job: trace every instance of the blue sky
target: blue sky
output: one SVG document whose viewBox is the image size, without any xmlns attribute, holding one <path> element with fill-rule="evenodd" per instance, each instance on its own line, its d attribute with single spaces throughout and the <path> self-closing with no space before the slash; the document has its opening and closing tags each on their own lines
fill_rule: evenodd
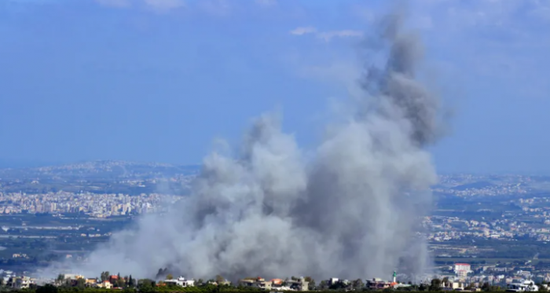
<svg viewBox="0 0 550 293">
<path fill-rule="evenodd" d="M 332 100 L 346 98 L 360 70 L 356 48 L 363 32 L 368 32 L 374 20 L 388 9 L 387 1 L 256 0 L 238 1 L 208 0 L 4 0 L 0 2 L 0 160 L 14 162 L 69 162 L 94 159 L 113 159 L 197 164 L 210 150 L 214 139 L 223 138 L 236 143 L 252 118 L 263 112 L 280 109 L 284 116 L 284 129 L 295 134 L 303 148 L 311 147 L 319 136 Z M 416 29 L 425 41 L 427 75 L 454 111 L 450 135 L 432 150 L 439 170 L 449 172 L 550 172 L 550 2 L 541 0 L 416 0 L 409 3 L 410 27 Z"/>
</svg>

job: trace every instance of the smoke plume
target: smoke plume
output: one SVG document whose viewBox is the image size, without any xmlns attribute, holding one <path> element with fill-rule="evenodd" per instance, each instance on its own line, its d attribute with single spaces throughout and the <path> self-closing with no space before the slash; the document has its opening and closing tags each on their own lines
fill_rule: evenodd
<svg viewBox="0 0 550 293">
<path fill-rule="evenodd" d="M 210 278 L 218 274 L 230 279 L 254 276 L 276 277 L 299 276 L 361 278 L 388 277 L 397 269 L 410 275 L 426 272 L 428 256 L 426 245 L 418 235 L 420 220 L 431 204 L 430 186 L 437 180 L 430 156 L 425 147 L 437 141 L 440 134 L 439 99 L 416 79 L 417 65 L 423 56 L 419 38 L 403 29 L 401 14 L 389 15 L 382 23 L 380 34 L 364 43 L 364 49 L 371 54 L 385 54 L 386 61 L 379 67 L 375 61 L 365 64 L 365 73 L 360 80 L 362 96 L 352 101 L 352 113 L 329 126 L 311 158 L 305 159 L 293 136 L 283 132 L 278 115 L 263 115 L 256 120 L 245 135 L 237 156 L 229 156 L 214 152 L 205 158 L 201 173 L 194 185 L 192 195 L 186 198 L 167 215 L 143 217 L 134 228 L 116 233 L 107 244 L 89 255 L 89 261 L 77 268 L 79 273 L 97 275 L 104 270 L 143 277 L 154 277 L 159 269 L 167 267 L 174 274 L 182 274 L 189 278 Z"/>
</svg>

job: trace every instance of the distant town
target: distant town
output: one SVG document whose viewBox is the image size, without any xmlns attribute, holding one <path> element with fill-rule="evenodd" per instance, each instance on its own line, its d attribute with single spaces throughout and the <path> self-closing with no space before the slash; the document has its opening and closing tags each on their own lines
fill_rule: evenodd
<svg viewBox="0 0 550 293">
<path fill-rule="evenodd" d="M 425 276 L 422 282 L 409 284 L 399 272 L 395 278 L 349 280 L 338 278 L 316 281 L 306 277 L 273 279 L 247 278 L 231 283 L 232 288 L 251 288 L 269 290 L 389 289 L 409 290 L 440 289 L 480 290 L 503 288 L 510 290 L 546 290 L 545 285 L 550 279 L 550 176 L 450 174 L 441 176 L 438 184 L 433 186 L 434 204 L 429 215 L 423 219 L 424 232 L 434 264 L 433 275 Z M 96 161 L 69 165 L 22 169 L 0 169 L 0 273 L 3 287 L 22 288 L 44 284 L 44 280 L 34 279 L 31 272 L 54 261 L 69 259 L 84 261 L 88 252 L 109 239 L 113 232 L 124 228 L 142 214 L 164 212 L 189 194 L 193 180 L 199 172 L 199 166 L 182 166 L 114 161 Z M 47 281 L 59 287 L 72 286 L 91 288 L 135 288 L 148 282 L 155 289 L 174 286 L 180 288 L 228 285 L 224 279 L 203 280 L 177 276 L 165 276 L 145 281 L 110 275 L 101 277 L 66 274 L 61 278 Z"/>
<path fill-rule="evenodd" d="M 55 193 L 51 192 L 43 194 L 9 193 L 4 194 L 0 192 L 0 202 L 3 203 L 0 207 L 0 214 L 38 214 L 43 213 L 56 214 L 81 213 L 92 217 L 103 218 L 115 216 L 135 215 L 154 212 L 161 212 L 164 208 L 173 204 L 183 198 L 178 195 L 170 195 L 154 193 L 135 195 L 131 196 L 127 194 L 97 194 L 88 192 L 84 193 L 75 193 L 60 191 Z"/>
</svg>

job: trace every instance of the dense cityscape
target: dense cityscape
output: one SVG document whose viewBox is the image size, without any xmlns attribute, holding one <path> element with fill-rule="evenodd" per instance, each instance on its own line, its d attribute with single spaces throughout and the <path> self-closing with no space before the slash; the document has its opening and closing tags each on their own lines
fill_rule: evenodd
<svg viewBox="0 0 550 293">
<path fill-rule="evenodd" d="M 99 244 L 107 240 L 113 232 L 131 224 L 135 217 L 145 213 L 162 213 L 184 198 L 198 172 L 199 168 L 163 165 L 161 171 L 156 164 L 141 164 L 110 161 L 99 161 L 83 164 L 33 169 L 3 169 L 0 173 L 0 218 L 2 226 L 0 237 L 5 240 L 0 251 L 0 270 L 4 286 L 23 288 L 42 282 L 63 285 L 108 288 L 138 286 L 138 280 L 121 282 L 116 280 L 117 275 L 107 277 L 81 276 L 76 272 L 67 272 L 58 280 L 42 280 L 32 276 L 32 269 L 56 260 L 67 259 L 86 261 L 86 254 Z M 252 278 L 231 281 L 232 287 L 277 290 L 316 290 L 365 288 L 376 289 L 423 290 L 435 286 L 443 289 L 508 288 L 512 286 L 536 286 L 540 290 L 545 290 L 546 283 L 550 281 L 550 249 L 546 247 L 550 237 L 549 227 L 550 221 L 550 178 L 539 176 L 501 175 L 459 175 L 441 175 L 439 182 L 433 189 L 435 206 L 431 214 L 423 219 L 423 225 L 435 266 L 433 272 L 410 284 L 407 276 L 397 272 L 395 279 L 370 276 L 357 280 L 332 278 L 316 283 L 311 277 L 274 279 Z M 176 278 L 160 274 L 156 279 L 139 282 L 153 282 L 155 286 L 202 287 L 231 283 L 226 280 L 208 280 L 194 279 L 190 276 Z M 127 188 L 135 186 L 150 192 L 140 192 Z M 110 188 L 116 190 L 131 190 L 127 193 L 109 192 Z M 56 190 L 60 181 L 65 188 Z M 83 183 L 82 176 L 90 178 Z"/>
<path fill-rule="evenodd" d="M 74 193 L 61 191 L 56 193 L 51 192 L 46 194 L 0 193 L 0 200 L 3 204 L 0 208 L 0 214 L 22 214 L 20 213 L 35 214 L 47 213 L 51 214 L 80 213 L 94 217 L 102 218 L 112 216 L 134 215 L 155 212 L 160 212 L 162 208 L 175 203 L 182 198 L 181 196 L 160 194 L 156 193 L 142 194 L 131 196 L 127 194 L 109 194 L 81 193 Z"/>
</svg>

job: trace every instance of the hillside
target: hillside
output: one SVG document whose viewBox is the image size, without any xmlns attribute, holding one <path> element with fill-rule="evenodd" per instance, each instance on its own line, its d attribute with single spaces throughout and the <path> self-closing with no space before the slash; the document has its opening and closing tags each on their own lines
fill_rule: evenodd
<svg viewBox="0 0 550 293">
<path fill-rule="evenodd" d="M 191 165 L 176 165 L 157 163 L 143 163 L 119 161 L 102 161 L 93 161 L 71 164 L 30 168 L 10 168 L 0 169 L 0 192 L 42 193 L 63 191 L 74 192 L 115 193 L 136 194 L 156 192 L 172 192 L 185 193 L 189 188 L 189 184 L 199 171 L 200 167 Z"/>
</svg>

